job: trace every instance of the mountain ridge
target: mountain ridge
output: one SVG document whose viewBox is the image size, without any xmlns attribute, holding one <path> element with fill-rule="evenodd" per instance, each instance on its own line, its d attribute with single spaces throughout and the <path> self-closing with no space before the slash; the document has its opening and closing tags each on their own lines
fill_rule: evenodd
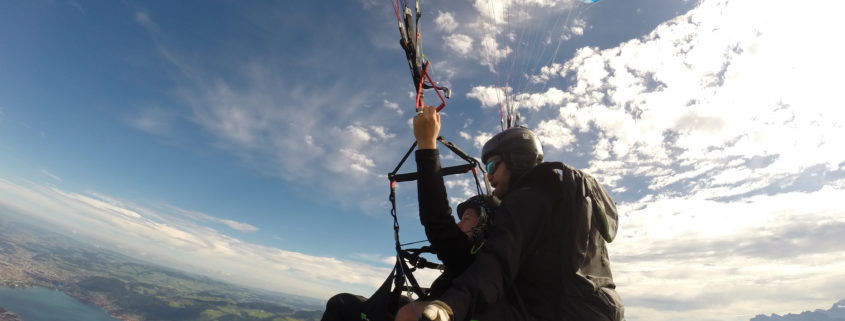
<svg viewBox="0 0 845 321">
<path fill-rule="evenodd" d="M 768 316 L 761 314 L 754 317 L 749 321 L 845 321 L 845 299 L 841 299 L 832 305 L 830 309 L 826 310 L 818 309 L 811 311 L 804 311 L 799 314 L 788 313 L 784 315 L 772 314 Z"/>
</svg>

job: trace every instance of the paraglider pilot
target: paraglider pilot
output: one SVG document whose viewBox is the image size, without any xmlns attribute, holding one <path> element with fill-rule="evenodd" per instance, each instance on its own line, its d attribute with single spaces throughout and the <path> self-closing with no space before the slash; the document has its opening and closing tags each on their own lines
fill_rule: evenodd
<svg viewBox="0 0 845 321">
<path fill-rule="evenodd" d="M 552 320 L 617 321 L 624 320 L 624 309 L 612 278 L 606 243 L 614 239 L 617 228 L 617 216 L 615 204 L 598 182 L 588 174 L 564 164 L 543 162 L 543 151 L 539 140 L 533 132 L 524 127 L 511 127 L 494 136 L 482 148 L 482 160 L 486 166 L 488 178 L 501 202 L 497 209 L 495 222 L 490 225 L 485 243 L 469 266 L 438 299 L 423 308 L 424 319 L 436 321 L 461 320 L 493 310 L 497 311 L 494 319 L 507 320 Z M 428 117 L 433 111 L 427 107 L 421 117 Z"/>
</svg>

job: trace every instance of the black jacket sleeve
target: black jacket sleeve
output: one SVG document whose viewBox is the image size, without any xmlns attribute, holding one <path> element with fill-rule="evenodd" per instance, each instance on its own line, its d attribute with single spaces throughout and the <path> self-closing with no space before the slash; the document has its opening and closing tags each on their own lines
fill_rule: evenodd
<svg viewBox="0 0 845 321">
<path fill-rule="evenodd" d="M 439 158 L 439 152 L 435 149 L 432 150 L 417 150 L 415 155 L 417 164 L 418 178 L 418 196 L 420 220 L 425 230 L 426 235 L 437 256 L 443 263 L 447 272 L 453 275 L 458 275 L 468 266 L 471 261 L 470 251 L 472 244 L 466 236 L 458 227 L 451 213 L 444 184 Z"/>
</svg>

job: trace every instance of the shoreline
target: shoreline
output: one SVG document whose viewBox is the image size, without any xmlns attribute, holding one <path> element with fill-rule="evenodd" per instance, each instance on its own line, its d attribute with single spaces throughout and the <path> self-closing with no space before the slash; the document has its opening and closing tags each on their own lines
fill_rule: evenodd
<svg viewBox="0 0 845 321">
<path fill-rule="evenodd" d="M 4 287 L 12 289 L 30 289 L 39 288 L 51 291 L 60 292 L 77 301 L 85 305 L 95 307 L 101 310 L 110 317 L 122 321 L 143 321 L 140 319 L 122 313 L 121 309 L 110 304 L 103 298 L 101 300 L 77 291 L 59 288 L 54 286 L 45 286 L 38 284 L 25 284 L 18 283 L 14 284 L 0 284 L 0 287 Z M 18 315 L 18 319 L 6 319 L 0 318 L 0 321 L 21 321 Z M 0 316 L 4 316 L 1 312 Z M 9 310 L 4 311 L 11 312 Z"/>
<path fill-rule="evenodd" d="M 19 315 L 18 315 L 12 311 L 6 310 L 5 308 L 1 307 L 0 308 L 0 321 L 22 321 L 22 320 Z"/>
</svg>

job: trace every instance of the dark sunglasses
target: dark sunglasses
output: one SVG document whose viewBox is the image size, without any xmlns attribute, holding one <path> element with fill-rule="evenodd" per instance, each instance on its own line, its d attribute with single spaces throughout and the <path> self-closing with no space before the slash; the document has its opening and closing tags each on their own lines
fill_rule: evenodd
<svg viewBox="0 0 845 321">
<path fill-rule="evenodd" d="M 488 175 L 492 175 L 495 171 L 497 169 L 497 165 L 500 163 L 501 159 L 494 159 L 492 160 L 491 160 L 485 164 L 487 173 Z"/>
</svg>

